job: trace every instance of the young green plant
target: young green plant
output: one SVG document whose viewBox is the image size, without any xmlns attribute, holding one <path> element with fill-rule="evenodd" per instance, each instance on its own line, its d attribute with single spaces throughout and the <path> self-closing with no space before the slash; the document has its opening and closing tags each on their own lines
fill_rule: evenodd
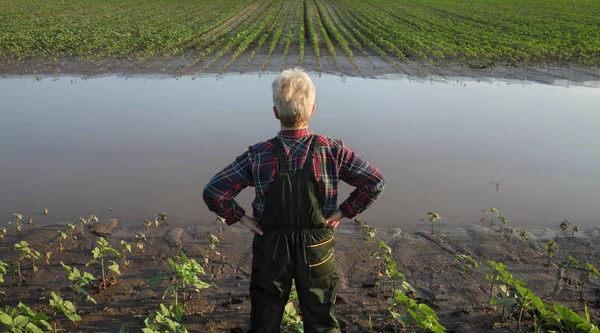
<svg viewBox="0 0 600 333">
<path fill-rule="evenodd" d="M 88 262 L 86 266 L 96 263 L 100 263 L 101 266 L 102 280 L 99 286 L 102 290 L 107 288 L 106 267 L 106 260 L 111 264 L 107 267 L 109 271 L 113 274 L 121 275 L 118 264 L 116 261 L 108 259 L 110 255 L 115 256 L 116 258 L 120 257 L 120 253 L 115 249 L 107 242 L 105 238 L 100 238 L 97 242 L 98 246 L 92 249 L 93 259 Z"/>
<path fill-rule="evenodd" d="M 49 317 L 42 313 L 37 313 L 27 306 L 20 302 L 15 310 L 7 306 L 3 310 L 0 310 L 0 324 L 7 330 L 3 332 L 18 333 L 30 333 L 47 332 L 52 330 L 52 326 L 48 322 Z"/>
<path fill-rule="evenodd" d="M 69 287 L 71 288 L 72 292 L 73 303 L 75 304 L 75 293 L 81 295 L 84 300 L 92 303 L 96 304 L 96 302 L 84 288 L 89 285 L 93 281 L 97 279 L 91 274 L 86 272 L 81 273 L 77 268 L 66 265 L 61 261 L 60 264 L 64 269 L 67 275 L 68 280 L 71 281 L 71 285 Z"/>
<path fill-rule="evenodd" d="M 54 309 L 54 314 L 55 320 L 53 324 L 54 332 L 56 333 L 60 330 L 57 328 L 58 320 L 56 320 L 57 315 L 59 312 L 63 314 L 70 320 L 73 322 L 81 321 L 82 318 L 77 314 L 75 305 L 72 301 L 65 300 L 59 295 L 53 292 L 52 290 L 51 294 L 51 298 L 49 302 L 50 306 Z"/>
<path fill-rule="evenodd" d="M 184 306 L 185 305 L 186 293 L 186 289 L 192 286 L 198 291 L 207 288 L 212 285 L 204 282 L 198 278 L 199 274 L 205 275 L 203 267 L 193 259 L 188 258 L 181 250 L 179 258 L 168 258 L 169 265 L 170 265 L 173 272 L 172 276 L 165 274 L 160 274 L 152 278 L 148 283 L 152 286 L 158 285 L 163 281 L 169 279 L 170 283 L 163 295 L 163 300 L 169 292 L 172 292 L 175 299 L 175 305 L 178 305 L 178 294 L 181 289 Z"/>
<path fill-rule="evenodd" d="M 17 267 L 17 272 L 18 283 L 20 286 L 25 279 L 21 272 L 22 267 L 22 263 L 27 260 L 31 261 L 34 273 L 36 273 L 38 269 L 36 265 L 36 261 L 40 258 L 41 254 L 29 246 L 28 242 L 24 241 L 20 241 L 14 245 L 14 250 L 18 253 L 17 262 L 16 261 Z"/>
<path fill-rule="evenodd" d="M 545 240 L 545 245 L 547 252 L 548 259 L 547 264 L 547 273 L 549 273 L 549 269 L 551 264 L 551 260 L 556 252 L 558 252 L 559 247 L 555 242 L 554 240 Z"/>
<path fill-rule="evenodd" d="M 427 213 L 429 221 L 431 225 L 431 232 L 433 235 L 434 231 L 434 222 L 440 220 L 441 220 L 441 218 L 439 214 L 434 212 L 429 212 Z"/>
<path fill-rule="evenodd" d="M 588 299 L 584 289 L 585 284 L 588 280 L 600 278 L 600 273 L 596 267 L 592 264 L 586 261 L 582 264 L 585 266 L 585 271 L 581 273 L 579 278 L 581 291 L 580 296 L 582 300 Z"/>
</svg>

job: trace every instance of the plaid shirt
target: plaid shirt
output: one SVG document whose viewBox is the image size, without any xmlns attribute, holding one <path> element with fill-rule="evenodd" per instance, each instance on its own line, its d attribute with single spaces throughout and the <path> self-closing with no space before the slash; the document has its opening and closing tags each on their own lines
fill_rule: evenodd
<svg viewBox="0 0 600 333">
<path fill-rule="evenodd" d="M 327 218 L 337 209 L 338 182 L 341 180 L 356 188 L 339 207 L 345 217 L 351 218 L 362 212 L 374 202 L 384 189 L 384 177 L 376 167 L 358 156 L 340 141 L 324 136 L 314 136 L 318 141 L 314 155 L 313 171 L 324 202 L 322 214 Z M 209 209 L 225 219 L 228 225 L 238 222 L 245 214 L 245 210 L 233 199 L 247 186 L 254 186 L 256 196 L 252 204 L 254 217 L 259 219 L 265 209 L 265 200 L 269 192 L 269 185 L 274 181 L 278 169 L 274 146 L 268 141 L 252 146 L 232 163 L 213 177 L 203 190 L 203 198 Z M 305 129 L 279 131 L 278 136 L 281 140 L 290 172 L 303 167 L 314 133 L 310 130 Z"/>
</svg>

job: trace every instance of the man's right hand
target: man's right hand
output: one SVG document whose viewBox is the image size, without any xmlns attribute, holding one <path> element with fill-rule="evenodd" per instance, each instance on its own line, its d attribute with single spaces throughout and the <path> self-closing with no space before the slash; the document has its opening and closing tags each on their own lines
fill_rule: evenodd
<svg viewBox="0 0 600 333">
<path fill-rule="evenodd" d="M 326 223 L 329 227 L 334 228 L 335 228 L 339 225 L 339 221 L 343 219 L 344 217 L 343 212 L 342 214 L 341 210 L 337 209 L 326 221 Z"/>
<path fill-rule="evenodd" d="M 254 233 L 255 233 L 262 236 L 263 232 L 258 224 L 255 219 L 249 216 L 245 215 L 240 219 L 240 221 L 239 222 Z"/>
</svg>

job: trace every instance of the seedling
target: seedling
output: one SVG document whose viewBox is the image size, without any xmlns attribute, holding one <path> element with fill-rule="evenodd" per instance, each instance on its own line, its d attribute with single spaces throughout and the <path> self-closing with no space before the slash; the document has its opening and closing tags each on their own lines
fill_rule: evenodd
<svg viewBox="0 0 600 333">
<path fill-rule="evenodd" d="M 10 220 L 9 219 L 9 224 L 11 224 L 13 220 L 16 222 L 16 229 L 19 233 L 21 231 L 21 227 L 20 223 L 23 219 L 24 217 L 23 215 L 18 213 L 14 213 Z"/>
<path fill-rule="evenodd" d="M 33 219 L 31 217 L 28 221 L 28 223 L 31 227 L 33 223 Z"/>
<path fill-rule="evenodd" d="M 147 227 L 146 228 L 147 234 L 150 234 L 150 227 L 154 225 L 154 222 L 151 221 L 147 219 L 144 219 L 143 226 Z"/>
<path fill-rule="evenodd" d="M 52 253 L 53 252 L 45 252 L 45 259 L 46 263 L 49 267 L 50 264 L 50 261 Z"/>
<path fill-rule="evenodd" d="M 569 222 L 566 218 L 560 223 L 560 228 L 561 228 L 564 234 L 566 234 L 567 228 L 568 230 Z"/>
<path fill-rule="evenodd" d="M 51 294 L 51 298 L 49 302 L 50 306 L 54 309 L 54 317 L 56 318 L 59 311 L 63 314 L 70 320 L 74 322 L 82 320 L 81 318 L 76 312 L 76 308 L 74 303 L 70 301 L 64 299 L 52 291 Z M 55 320 L 53 324 L 55 333 L 59 331 L 57 328 L 57 320 Z"/>
<path fill-rule="evenodd" d="M 188 333 L 187 329 L 180 323 L 183 317 L 183 307 L 179 305 L 172 305 L 167 308 L 164 304 L 160 304 L 160 310 L 153 314 L 148 315 L 144 320 L 145 328 L 141 328 L 143 333 L 161 333 L 165 332 L 182 333 Z"/>
<path fill-rule="evenodd" d="M 280 329 L 281 333 L 289 333 L 293 332 L 298 333 L 304 333 L 304 328 L 302 318 L 300 314 L 296 310 L 294 303 L 298 301 L 298 295 L 295 286 L 294 282 L 292 282 L 292 289 L 290 293 L 288 302 L 285 307 Z"/>
<path fill-rule="evenodd" d="M 165 212 L 163 212 L 156 215 L 159 217 L 160 217 L 162 221 L 166 221 L 168 216 Z"/>
<path fill-rule="evenodd" d="M 588 299 L 587 298 L 584 290 L 584 286 L 587 281 L 592 279 L 596 279 L 600 277 L 600 273 L 596 267 L 592 264 L 586 261 L 582 264 L 584 264 L 586 271 L 582 272 L 579 277 L 581 290 L 580 296 L 582 300 Z"/>
<path fill-rule="evenodd" d="M 502 228 L 502 227 L 507 225 L 507 218 L 505 216 L 501 215 L 499 215 L 498 218 L 501 223 L 501 230 Z"/>
<path fill-rule="evenodd" d="M 523 253 L 526 244 L 530 237 L 530 235 L 527 231 L 523 230 L 520 230 L 519 234 L 522 244 L 522 251 Z"/>
<path fill-rule="evenodd" d="M 425 304 L 416 302 L 412 299 L 400 291 L 396 291 L 394 297 L 390 297 L 387 302 L 388 306 L 389 316 L 386 318 L 391 318 L 400 322 L 408 328 L 409 332 L 425 332 L 444 333 L 447 329 L 442 325 L 440 324 L 439 319 L 434 310 Z M 398 306 L 404 308 L 405 315 L 401 315 L 395 311 Z"/>
<path fill-rule="evenodd" d="M 147 240 L 145 234 L 141 233 L 136 233 L 135 235 L 136 243 L 136 247 L 141 251 L 143 251 L 144 247 L 144 245 L 142 242 L 142 240 L 146 242 L 147 242 Z"/>
<path fill-rule="evenodd" d="M 547 273 L 549 273 L 550 263 L 551 265 L 551 259 L 557 251 L 558 251 L 559 247 L 553 240 L 547 240 L 545 241 L 545 245 L 547 252 L 548 257 L 547 268 Z"/>
<path fill-rule="evenodd" d="M 69 238 L 73 244 L 74 239 L 77 239 L 77 235 L 76 237 L 73 233 L 76 228 L 76 226 L 72 224 L 68 223 L 65 225 L 67 226 L 67 230 L 69 234 Z"/>
<path fill-rule="evenodd" d="M 3 283 L 4 281 L 4 274 L 5 276 L 8 272 L 9 265 L 2 261 L 0 261 L 0 283 Z"/>
<path fill-rule="evenodd" d="M 107 260 L 111 264 L 107 266 L 111 274 L 114 280 L 114 274 L 121 275 L 118 264 L 113 260 L 108 260 L 109 255 L 113 255 L 118 258 L 120 256 L 120 252 L 111 247 L 109 243 L 104 238 L 100 238 L 96 243 L 100 246 L 95 247 L 92 251 L 93 259 L 86 264 L 86 266 L 95 263 L 101 263 L 102 280 L 99 286 L 102 289 L 107 289 L 106 269 L 105 265 Z"/>
<path fill-rule="evenodd" d="M 192 286 L 196 288 L 196 291 L 210 287 L 211 285 L 202 281 L 198 277 L 199 274 L 205 275 L 204 268 L 193 259 L 189 259 L 182 251 L 177 259 L 177 263 L 174 258 L 168 258 L 168 261 L 172 269 L 174 275 L 169 277 L 167 274 L 161 274 L 154 277 L 148 282 L 152 286 L 156 286 L 165 280 L 170 279 L 170 283 L 163 295 L 163 300 L 167 294 L 172 291 L 175 299 L 175 305 L 178 305 L 178 299 L 179 289 L 182 293 L 182 298 L 185 306 L 186 292 L 186 288 Z"/>
<path fill-rule="evenodd" d="M 131 244 L 130 244 L 124 240 L 121 240 L 121 247 L 122 245 L 121 253 L 123 257 L 123 260 L 125 267 L 129 267 L 129 263 L 127 260 L 126 256 L 126 252 L 132 253 L 131 252 Z"/>
<path fill-rule="evenodd" d="M 20 286 L 25 279 L 21 273 L 21 269 L 23 261 L 28 260 L 32 262 L 33 272 L 36 273 L 38 269 L 36 265 L 35 261 L 40 258 L 41 254 L 30 247 L 26 241 L 20 241 L 14 245 L 14 250 L 18 253 L 17 262 L 17 273 L 18 283 Z"/>
<path fill-rule="evenodd" d="M 494 214 L 499 215 L 499 213 L 497 209 L 493 207 L 491 207 L 490 210 L 491 215 L 490 226 L 493 226 L 494 224 Z"/>
<path fill-rule="evenodd" d="M 209 245 L 209 249 L 210 253 L 215 253 L 216 244 L 220 243 L 219 239 L 214 235 L 210 234 L 208 238 L 210 244 Z"/>
<path fill-rule="evenodd" d="M 67 275 L 67 277 L 71 282 L 70 289 L 71 287 L 72 293 L 73 303 L 75 303 L 75 291 L 79 294 L 88 302 L 96 304 L 96 302 L 89 294 L 84 288 L 86 286 L 96 279 L 91 273 L 85 272 L 81 273 L 77 268 L 66 265 L 61 261 L 60 264 L 64 269 Z"/>
<path fill-rule="evenodd" d="M 47 208 L 45 208 L 43 212 L 44 215 L 47 216 L 48 216 L 49 212 Z"/>
<path fill-rule="evenodd" d="M 493 274 L 486 274 L 486 280 L 491 281 L 490 296 L 489 302 L 491 306 L 496 305 L 502 305 L 502 316 L 504 319 L 506 305 L 512 305 L 517 303 L 517 295 L 510 295 L 509 288 L 512 287 L 524 285 L 520 280 L 515 280 L 512 274 L 508 271 L 503 263 L 487 260 L 486 262 L 491 266 L 485 268 L 493 270 Z M 502 292 L 500 297 L 493 294 L 493 288 L 496 283 Z"/>
<path fill-rule="evenodd" d="M 578 227 L 580 226 L 574 225 L 572 231 L 572 235 L 573 237 L 575 233 L 578 232 L 579 232 L 580 228 Z"/>
<path fill-rule="evenodd" d="M 15 310 L 7 306 L 3 310 L 0 310 L 0 322 L 6 330 L 6 332 L 17 333 L 34 333 L 50 331 L 52 330 L 52 326 L 47 322 L 48 318 L 45 314 L 36 312 L 27 306 L 20 302 Z"/>
<path fill-rule="evenodd" d="M 7 233 L 7 229 L 5 228 L 0 228 L 0 239 L 4 239 L 4 235 Z"/>
<path fill-rule="evenodd" d="M 457 261 L 461 261 L 463 264 L 463 272 L 468 273 L 471 269 L 479 267 L 478 266 L 478 262 L 468 255 L 458 254 L 456 254 L 455 257 Z"/>
<path fill-rule="evenodd" d="M 214 222 L 214 224 L 218 225 L 218 237 L 221 238 L 222 238 L 222 229 L 224 224 L 226 224 L 225 219 L 224 219 L 221 217 L 217 216 Z"/>
<path fill-rule="evenodd" d="M 81 228 L 81 234 L 84 235 L 84 227 L 83 229 L 84 224 L 87 224 L 93 222 L 98 222 L 98 217 L 97 219 L 96 215 L 92 214 L 86 219 L 82 217 L 79 220 Z"/>
<path fill-rule="evenodd" d="M 431 224 L 431 232 L 433 235 L 434 231 L 434 222 L 441 219 L 440 215 L 438 213 L 432 212 L 427 212 L 429 221 Z"/>
<path fill-rule="evenodd" d="M 365 236 L 365 242 L 366 244 L 370 244 L 371 242 L 375 237 L 377 233 L 376 229 L 372 226 L 365 223 L 361 226 L 361 230 Z"/>
</svg>

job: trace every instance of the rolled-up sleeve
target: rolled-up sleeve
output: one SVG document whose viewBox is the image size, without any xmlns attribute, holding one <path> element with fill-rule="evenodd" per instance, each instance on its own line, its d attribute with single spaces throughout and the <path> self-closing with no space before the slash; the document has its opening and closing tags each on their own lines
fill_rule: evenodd
<svg viewBox="0 0 600 333">
<path fill-rule="evenodd" d="M 345 182 L 356 188 L 343 203 L 338 207 L 346 218 L 351 218 L 362 212 L 375 202 L 382 193 L 385 185 L 385 178 L 375 165 L 371 164 L 357 155 L 349 148 L 341 144 L 342 149 L 339 156 L 340 160 L 340 179 Z"/>
<path fill-rule="evenodd" d="M 229 225 L 236 223 L 245 215 L 245 211 L 234 199 L 243 189 L 249 186 L 253 186 L 253 178 L 249 161 L 248 151 L 245 153 L 236 158 L 237 159 L 214 176 L 205 187 L 203 191 L 203 199 L 209 210 L 224 218 L 226 223 Z"/>
</svg>

